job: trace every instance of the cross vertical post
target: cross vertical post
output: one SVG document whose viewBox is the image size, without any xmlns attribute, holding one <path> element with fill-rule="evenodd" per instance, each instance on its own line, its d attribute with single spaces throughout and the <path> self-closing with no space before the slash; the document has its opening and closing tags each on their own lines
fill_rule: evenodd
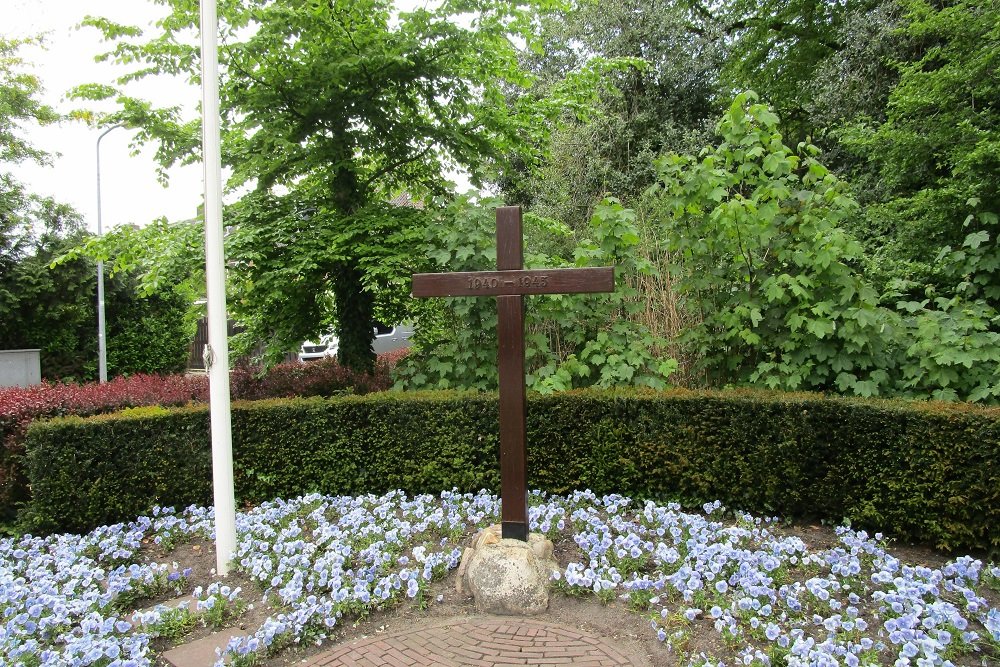
<svg viewBox="0 0 1000 667">
<path fill-rule="evenodd" d="M 524 330 L 524 302 L 522 294 L 497 296 L 498 318 L 498 347 L 501 484 L 501 517 L 502 537 L 526 541 L 528 537 L 527 503 L 526 408 Z M 523 266 L 522 216 L 520 207 L 502 207 L 497 210 L 497 270 L 522 270 Z"/>
<path fill-rule="evenodd" d="M 502 537 L 528 541 L 527 483 L 524 295 L 610 292 L 614 291 L 614 266 L 523 270 L 522 216 L 520 207 L 499 207 L 497 211 L 497 271 L 414 274 L 412 278 L 412 297 L 494 296 L 498 300 L 498 351 Z"/>
</svg>

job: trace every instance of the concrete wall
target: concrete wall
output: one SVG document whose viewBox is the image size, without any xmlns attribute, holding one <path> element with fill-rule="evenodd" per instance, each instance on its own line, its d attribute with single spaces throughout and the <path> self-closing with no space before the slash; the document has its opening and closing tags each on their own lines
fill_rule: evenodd
<svg viewBox="0 0 1000 667">
<path fill-rule="evenodd" d="M 23 350 L 0 350 L 0 387 L 24 387 L 41 384 L 40 361 L 40 349 L 25 349 Z"/>
</svg>

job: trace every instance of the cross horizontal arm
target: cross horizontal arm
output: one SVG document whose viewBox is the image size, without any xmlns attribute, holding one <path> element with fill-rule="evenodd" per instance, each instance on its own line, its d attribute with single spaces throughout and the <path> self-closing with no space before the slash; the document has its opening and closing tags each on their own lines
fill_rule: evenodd
<svg viewBox="0 0 1000 667">
<path fill-rule="evenodd" d="M 451 296 L 487 296 L 610 292 L 614 291 L 614 267 L 589 267 L 584 268 L 546 269 L 416 274 L 412 278 L 412 297 Z"/>
</svg>

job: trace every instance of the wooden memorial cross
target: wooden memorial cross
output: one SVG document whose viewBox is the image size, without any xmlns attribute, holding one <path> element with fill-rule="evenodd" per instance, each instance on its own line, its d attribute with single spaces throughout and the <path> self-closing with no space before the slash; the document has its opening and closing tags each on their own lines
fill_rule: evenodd
<svg viewBox="0 0 1000 667">
<path fill-rule="evenodd" d="M 502 537 L 526 541 L 528 537 L 524 332 L 523 295 L 540 294 L 614 292 L 614 267 L 523 270 L 522 216 L 520 207 L 502 207 L 497 209 L 497 271 L 415 274 L 412 278 L 412 296 L 417 297 L 454 296 L 496 296 L 498 307 L 498 354 Z"/>
</svg>

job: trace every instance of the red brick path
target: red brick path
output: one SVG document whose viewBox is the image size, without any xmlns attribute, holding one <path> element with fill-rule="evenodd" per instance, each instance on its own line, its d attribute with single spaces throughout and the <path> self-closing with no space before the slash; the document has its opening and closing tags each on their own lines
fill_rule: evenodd
<svg viewBox="0 0 1000 667">
<path fill-rule="evenodd" d="M 646 664 L 645 660 L 632 659 L 602 639 L 567 626 L 519 618 L 503 617 L 483 617 L 466 620 L 454 620 L 404 631 L 387 636 L 377 636 L 345 643 L 311 659 L 302 667 L 409 667 L 417 665 L 447 667 L 501 667 L 530 665 L 534 667 L 628 667 Z"/>
</svg>

